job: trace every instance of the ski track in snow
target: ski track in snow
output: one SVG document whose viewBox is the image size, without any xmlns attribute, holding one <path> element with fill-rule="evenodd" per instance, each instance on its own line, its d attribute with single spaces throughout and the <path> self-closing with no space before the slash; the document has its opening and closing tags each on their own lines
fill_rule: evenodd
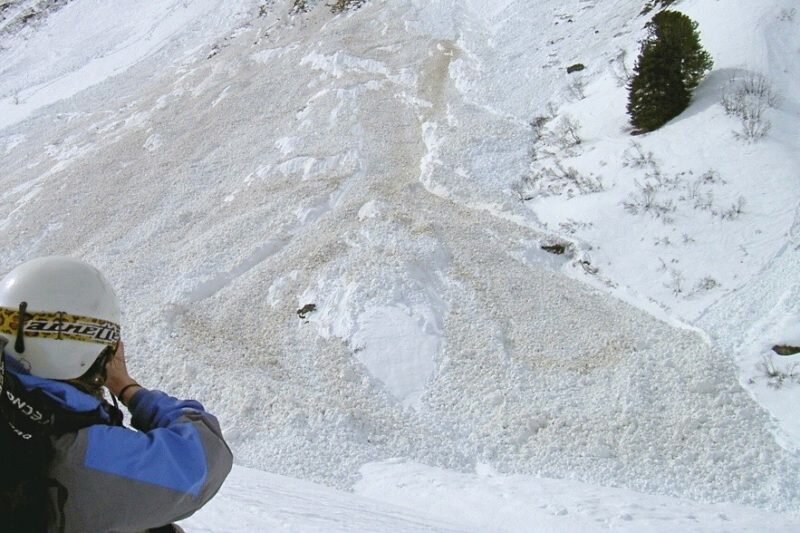
<svg viewBox="0 0 800 533">
<path fill-rule="evenodd" d="M 640 1 L 539 3 L 535 10 L 522 1 L 372 1 L 355 13 L 334 18 L 322 7 L 289 17 L 289 1 L 278 1 L 260 18 L 256 2 L 239 1 L 222 8 L 209 0 L 190 8 L 179 1 L 148 9 L 148 23 L 121 30 L 122 38 L 90 49 L 54 73 L 45 61 L 31 64 L 32 80 L 23 81 L 24 54 L 6 68 L 0 87 L 1 198 L 11 209 L 0 223 L 1 271 L 35 255 L 61 253 L 85 257 L 110 274 L 126 307 L 125 334 L 132 371 L 146 385 L 201 399 L 219 417 L 240 464 L 346 488 L 360 479 L 362 465 L 395 457 L 469 473 L 484 462 L 500 472 L 556 477 L 705 502 L 727 502 L 787 512 L 800 508 L 797 424 L 776 425 L 742 386 L 784 422 L 794 415 L 785 407 L 798 388 L 776 391 L 746 382 L 769 338 L 783 334 L 769 325 L 796 317 L 797 238 L 776 254 L 777 234 L 796 214 L 797 194 L 775 196 L 792 204 L 753 232 L 740 232 L 769 262 L 748 259 L 735 286 L 683 303 L 663 286 L 669 273 L 637 268 L 638 259 L 656 265 L 661 251 L 649 242 L 630 256 L 618 253 L 620 227 L 658 229 L 661 222 L 631 220 L 618 205 L 625 192 L 543 198 L 528 206 L 511 193 L 522 176 L 531 171 L 531 120 L 550 103 L 585 120 L 586 152 L 566 157 L 572 165 L 628 175 L 619 155 L 630 147 L 622 115 L 604 104 L 621 94 L 609 71 L 622 47 L 633 54 L 641 34 Z M 683 162 L 685 153 L 709 152 L 694 163 L 699 176 L 721 153 L 710 141 L 686 142 L 679 122 L 661 136 L 659 159 Z M 686 323 L 692 315 L 717 346 L 711 348 L 694 331 L 670 327 L 620 299 Z M 586 60 L 585 100 L 573 101 L 564 66 Z M 781 158 L 792 150 L 771 143 L 762 152 L 779 161 L 770 177 L 775 186 L 798 162 Z M 89 1 L 76 0 L 47 19 L 57 37 Z M 707 86 L 686 121 L 702 124 L 706 112 L 723 121 Z M 54 46 L 51 38 L 11 41 L 0 57 Z M 586 215 L 622 212 L 611 230 Z M 107 24 L 137 6 L 126 2 L 97 20 Z M 564 257 L 542 252 L 541 244 L 566 244 Z M 260 519 L 284 528 L 295 519 L 257 514 Z M 252 508 L 243 491 L 224 501 Z M 776 131 L 797 124 L 775 118 Z M 735 193 L 721 185 L 714 192 L 735 199 Z M 719 170 L 730 178 L 737 161 Z M 703 14 L 698 0 L 684 6 Z"/>
<path fill-rule="evenodd" d="M 794 530 L 799 522 L 791 518 L 730 504 L 704 505 L 689 501 L 636 493 L 627 490 L 595 487 L 567 480 L 532 480 L 524 476 L 501 476 L 483 464 L 477 473 L 458 473 L 395 460 L 364 466 L 354 494 L 341 492 L 302 481 L 235 466 L 227 482 L 215 499 L 195 515 L 181 523 L 187 530 L 202 532 L 224 531 L 230 532 L 262 530 L 267 526 L 270 531 L 341 532 L 359 531 L 407 533 L 424 531 L 455 532 L 503 531 L 510 533 L 525 533 L 534 529 L 556 533 L 617 531 L 643 533 L 666 531 L 744 533 L 754 531 L 776 533 Z"/>
<path fill-rule="evenodd" d="M 193 532 L 208 532 L 225 531 L 230 533 L 257 531 L 295 531 L 329 533 L 360 531 L 380 531 L 410 533 L 434 532 L 449 533 L 466 533 L 469 529 L 451 525 L 428 514 L 393 505 L 355 496 L 310 483 L 243 468 L 236 467 L 220 493 L 212 502 L 190 519 L 181 522 L 182 526 Z"/>
</svg>

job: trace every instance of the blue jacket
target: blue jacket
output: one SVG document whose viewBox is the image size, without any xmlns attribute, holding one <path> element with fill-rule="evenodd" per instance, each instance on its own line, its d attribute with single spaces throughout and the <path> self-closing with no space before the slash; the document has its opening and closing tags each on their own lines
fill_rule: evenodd
<svg viewBox="0 0 800 533">
<path fill-rule="evenodd" d="M 142 531 L 188 517 L 214 496 L 232 467 L 232 454 L 224 440 L 217 420 L 196 401 L 176 399 L 162 392 L 143 389 L 137 391 L 129 402 L 133 425 L 138 431 L 113 425 L 101 401 L 66 383 L 44 379 L 21 372 L 13 364 L 7 366 L 26 390 L 39 389 L 64 410 L 76 413 L 93 413 L 99 423 L 72 432 L 50 437 L 53 451 L 49 472 L 49 530 L 66 533 L 130 531 Z"/>
</svg>

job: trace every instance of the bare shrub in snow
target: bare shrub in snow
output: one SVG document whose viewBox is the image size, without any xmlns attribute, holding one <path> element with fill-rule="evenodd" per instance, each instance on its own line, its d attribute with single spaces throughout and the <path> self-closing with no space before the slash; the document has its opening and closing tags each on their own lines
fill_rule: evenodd
<svg viewBox="0 0 800 533">
<path fill-rule="evenodd" d="M 537 170 L 530 176 L 526 176 L 517 187 L 518 194 L 523 201 L 531 199 L 537 195 L 548 196 L 564 194 L 570 197 L 581 194 L 587 194 L 602 192 L 605 188 L 601 178 L 593 175 L 584 175 L 574 168 L 566 166 L 559 160 L 555 160 L 552 165 Z"/>
<path fill-rule="evenodd" d="M 630 147 L 623 152 L 623 166 L 634 168 L 648 168 L 657 167 L 657 164 L 654 158 L 653 152 L 649 151 L 645 153 L 640 143 L 632 141 Z"/>
<path fill-rule="evenodd" d="M 595 225 L 591 222 L 577 221 L 568 217 L 566 222 L 559 223 L 559 232 L 565 233 L 574 234 L 581 230 L 591 229 Z"/>
<path fill-rule="evenodd" d="M 681 196 L 680 200 L 690 201 L 694 200 L 695 202 L 701 195 L 701 187 L 702 183 L 698 180 L 693 181 L 685 183 L 685 195 Z M 697 208 L 696 204 L 694 208 Z"/>
<path fill-rule="evenodd" d="M 654 9 L 659 7 L 662 8 L 667 7 L 672 4 L 676 0 L 648 0 L 645 4 L 644 8 L 641 12 L 643 15 L 648 13 Z"/>
<path fill-rule="evenodd" d="M 689 294 L 689 296 L 693 296 L 708 292 L 720 286 L 719 282 L 717 282 L 713 277 L 707 276 L 696 282 Z"/>
<path fill-rule="evenodd" d="M 520 180 L 520 181 L 512 185 L 511 190 L 517 196 L 520 201 L 524 202 L 529 201 L 536 197 L 536 184 L 533 175 L 525 175 Z"/>
<path fill-rule="evenodd" d="M 645 152 L 640 143 L 636 142 L 632 142 L 630 146 L 623 153 L 623 166 L 645 170 L 645 177 L 656 182 L 655 186 L 659 189 L 677 190 L 682 182 L 682 174 L 675 175 L 674 177 L 668 177 L 662 172 L 658 162 L 655 158 L 652 151 Z"/>
<path fill-rule="evenodd" d="M 544 114 L 535 116 L 530 122 L 531 129 L 533 138 L 530 153 L 532 159 L 537 160 L 539 149 L 541 144 L 547 142 L 551 135 L 548 131 L 548 126 L 558 115 L 558 107 L 551 102 L 547 104 Z"/>
<path fill-rule="evenodd" d="M 661 219 L 665 224 L 674 221 L 670 215 L 676 211 L 676 207 L 672 199 L 660 200 L 658 196 L 659 189 L 656 183 L 650 180 L 643 183 L 636 180 L 634 181 L 637 190 L 629 194 L 623 205 L 626 211 L 634 215 L 643 214 L 649 214 L 655 218 Z"/>
<path fill-rule="evenodd" d="M 730 206 L 731 207 L 725 210 L 720 213 L 720 217 L 724 220 L 734 220 L 738 218 L 743 213 L 746 202 L 745 198 L 743 196 L 739 196 L 736 202 Z"/>
<path fill-rule="evenodd" d="M 552 117 L 540 115 L 533 118 L 530 122 L 530 124 L 534 138 L 534 142 L 538 142 L 542 137 L 546 126 L 552 119 Z"/>
<path fill-rule="evenodd" d="M 541 115 L 533 118 L 530 123 L 532 134 L 532 141 L 529 153 L 532 159 L 535 160 L 538 158 L 538 147 L 543 140 L 546 134 L 546 128 L 553 117 Z"/>
<path fill-rule="evenodd" d="M 748 100 L 753 100 L 762 104 L 767 107 L 775 107 L 779 101 L 779 97 L 774 91 L 768 79 L 763 75 L 756 73 L 748 73 L 744 77 L 740 78 L 735 77 L 731 79 L 723 90 L 722 103 L 725 110 L 729 115 L 733 115 L 740 116 L 746 108 L 753 104 Z"/>
<path fill-rule="evenodd" d="M 699 179 L 702 183 L 710 185 L 717 184 L 721 184 L 723 185 L 727 183 L 719 174 L 716 170 L 710 170 L 705 173 L 701 175 Z"/>
<path fill-rule="evenodd" d="M 775 389 L 779 389 L 787 382 L 791 382 L 800 383 L 800 374 L 797 370 L 797 362 L 786 368 L 780 368 L 771 356 L 764 356 L 761 362 L 757 365 L 757 369 L 762 372 L 767 379 L 767 384 Z"/>
<path fill-rule="evenodd" d="M 637 181 L 635 181 L 638 190 L 635 192 L 630 194 L 627 200 L 622 203 L 626 211 L 634 215 L 649 211 L 656 202 L 656 189 L 652 184 L 648 183 L 644 185 Z"/>
<path fill-rule="evenodd" d="M 554 108 L 548 110 L 548 114 L 535 117 L 530 123 L 533 135 L 533 144 L 531 151 L 534 160 L 544 157 L 556 157 L 562 155 L 561 152 L 566 152 L 566 155 L 574 155 L 572 150 L 583 142 L 580 133 L 581 126 L 579 122 L 574 116 L 566 114 L 558 118 L 558 110 Z"/>
<path fill-rule="evenodd" d="M 622 203 L 625 210 L 634 215 L 646 213 L 667 223 L 672 223 L 675 218 L 671 215 L 679 209 L 676 201 L 684 202 L 689 201 L 694 202 L 696 209 L 699 204 L 707 202 L 709 210 L 713 199 L 709 191 L 706 196 L 703 189 L 709 182 L 706 175 L 692 182 L 687 182 L 687 178 L 692 172 L 682 172 L 672 175 L 662 172 L 658 162 L 651 151 L 646 151 L 639 142 L 632 142 L 628 148 L 623 152 L 623 165 L 627 167 L 644 170 L 644 180 L 633 180 L 636 188 Z"/>
<path fill-rule="evenodd" d="M 741 130 L 733 133 L 737 138 L 749 142 L 754 142 L 764 137 L 769 131 L 771 127 L 770 121 L 765 118 L 766 109 L 776 107 L 779 101 L 779 97 L 766 77 L 757 73 L 748 73 L 741 78 L 735 77 L 728 82 L 723 90 L 722 97 L 722 105 L 728 115 L 738 117 L 741 121 Z"/>
<path fill-rule="evenodd" d="M 766 136 L 771 128 L 771 122 L 763 118 L 764 107 L 756 106 L 748 109 L 741 117 L 742 123 L 741 131 L 735 131 L 734 136 L 738 139 L 748 142 L 754 142 Z"/>
<path fill-rule="evenodd" d="M 337 0 L 332 4 L 330 4 L 331 10 L 334 13 L 341 13 L 347 10 L 360 8 L 364 4 L 366 0 Z"/>
<path fill-rule="evenodd" d="M 714 195 L 711 186 L 719 184 L 723 186 L 726 182 L 719 175 L 716 171 L 710 170 L 697 179 L 690 181 L 684 183 L 684 193 L 679 198 L 680 201 L 690 203 L 695 210 L 708 211 L 716 213 L 714 206 Z"/>
<path fill-rule="evenodd" d="M 615 57 L 611 61 L 611 71 L 619 87 L 626 86 L 632 78 L 632 74 L 627 65 L 627 51 L 623 49 L 620 49 Z"/>
<path fill-rule="evenodd" d="M 683 274 L 679 271 L 673 268 L 669 268 L 668 271 L 670 275 L 670 281 L 664 285 L 665 288 L 670 289 L 674 296 L 678 296 L 684 292 L 684 278 Z"/>
<path fill-rule="evenodd" d="M 580 123 L 576 118 L 570 115 L 564 115 L 556 124 L 552 132 L 554 144 L 565 150 L 575 147 L 581 144 L 582 140 L 580 136 Z"/>
<path fill-rule="evenodd" d="M 560 161 L 556 161 L 554 166 L 553 173 L 555 177 L 572 185 L 576 188 L 578 193 L 584 194 L 600 192 L 604 190 L 603 184 L 600 178 L 592 175 L 587 176 L 582 174 L 573 167 L 564 167 Z"/>
<path fill-rule="evenodd" d="M 796 8 L 784 8 L 779 12 L 778 18 L 780 21 L 791 22 L 795 21 L 796 12 L 797 12 Z"/>
<path fill-rule="evenodd" d="M 693 198 L 694 202 L 692 207 L 696 210 L 707 211 L 714 211 L 714 197 L 713 192 L 709 190 L 710 191 L 698 192 Z"/>
<path fill-rule="evenodd" d="M 570 82 L 567 87 L 568 92 L 570 97 L 573 101 L 577 101 L 582 100 L 586 97 L 585 92 L 585 88 L 586 84 L 584 79 L 581 77 L 574 77 Z"/>
<path fill-rule="evenodd" d="M 294 0 L 292 8 L 290 12 L 292 14 L 304 13 L 308 12 L 310 8 L 308 4 L 307 0 Z M 261 6 L 261 11 L 260 16 L 264 16 L 267 11 L 267 5 Z"/>
<path fill-rule="evenodd" d="M 575 168 L 562 163 L 562 158 L 576 155 L 576 149 L 583 141 L 580 134 L 580 123 L 575 117 L 566 114 L 559 117 L 557 107 L 550 102 L 546 114 L 534 117 L 530 123 L 533 139 L 529 152 L 533 161 L 538 161 L 532 171 L 512 187 L 512 191 L 520 200 L 526 201 L 538 196 L 548 196 L 565 194 L 570 197 L 580 194 L 586 194 L 603 191 L 605 188 L 601 178 L 592 174 L 584 175 Z"/>
</svg>

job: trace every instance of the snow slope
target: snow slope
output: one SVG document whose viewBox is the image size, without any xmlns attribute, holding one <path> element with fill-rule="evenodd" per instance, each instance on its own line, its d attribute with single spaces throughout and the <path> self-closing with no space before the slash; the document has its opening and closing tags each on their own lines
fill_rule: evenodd
<svg viewBox="0 0 800 533">
<path fill-rule="evenodd" d="M 328 533 L 360 531 L 429 532 L 467 532 L 463 527 L 439 519 L 434 515 L 391 504 L 361 497 L 304 481 L 237 466 L 233 470 L 220 493 L 205 507 L 191 518 L 181 522 L 182 528 L 192 532 L 206 532 L 295 531 Z"/>
<path fill-rule="evenodd" d="M 218 416 L 240 465 L 321 483 L 405 506 L 424 507 L 416 494 L 434 494 L 450 503 L 446 510 L 393 514 L 378 505 L 284 479 L 239 470 L 207 513 L 191 520 L 192 528 L 223 530 L 225 509 L 236 508 L 245 526 L 261 521 L 314 530 L 327 521 L 346 529 L 336 505 L 346 505 L 345 515 L 376 521 L 375 530 L 422 525 L 486 530 L 487 524 L 453 506 L 462 499 L 499 507 L 490 488 L 499 483 L 511 494 L 509 531 L 551 511 L 521 511 L 522 502 L 549 490 L 565 495 L 549 505 L 584 509 L 599 491 L 602 503 L 584 518 L 571 511 L 562 526 L 573 529 L 597 518 L 600 529 L 630 523 L 665 531 L 687 519 L 677 509 L 694 500 L 706 530 L 746 529 L 756 522 L 788 530 L 800 503 L 797 423 L 791 411 L 800 389 L 790 379 L 777 391 L 756 367 L 772 344 L 797 342 L 797 75 L 798 23 L 790 0 L 677 3 L 696 20 L 716 64 L 688 111 L 656 133 L 632 138 L 626 123 L 623 75 L 631 67 L 646 20 L 638 0 L 590 1 L 373 0 L 356 12 L 335 17 L 320 2 L 308 13 L 290 15 L 290 1 L 105 2 L 74 0 L 23 30 L 2 35 L 0 45 L 0 197 L 7 209 L 0 221 L 0 272 L 36 255 L 59 253 L 85 257 L 108 273 L 125 305 L 125 334 L 132 372 L 147 386 L 200 399 Z M 745 144 L 732 133 L 740 125 L 723 110 L 719 93 L 744 71 L 766 75 L 780 99 L 766 114 L 773 126 L 764 139 Z M 667 217 L 626 209 L 649 179 L 658 185 L 657 200 L 674 207 Z M 295 518 L 280 515 L 270 503 L 282 486 L 291 493 L 311 491 L 326 510 L 310 518 L 297 498 L 280 504 Z M 669 506 L 667 526 L 623 506 L 630 498 L 648 509 Z M 410 463 L 377 470 L 363 466 L 398 457 Z M 481 464 L 508 475 L 487 484 Z M 568 253 L 554 256 L 541 248 L 562 243 Z M 402 490 L 407 476 L 429 489 Z M 580 62 L 588 68 L 568 76 L 565 67 Z M 563 129 L 576 122 L 580 144 Z M 720 511 L 711 502 L 737 506 Z"/>
<path fill-rule="evenodd" d="M 800 523 L 798 519 L 731 504 L 700 504 L 691 501 L 582 484 L 574 481 L 499 475 L 483 465 L 478 473 L 460 473 L 399 461 L 364 465 L 363 478 L 355 485 L 355 494 L 342 492 L 303 481 L 236 466 L 222 490 L 209 505 L 181 524 L 187 531 L 198 532 L 300 531 L 309 532 L 460 532 L 501 531 L 519 533 L 535 530 L 555 533 L 617 531 L 644 533 L 668 531 L 702 532 L 723 531 L 731 533 L 757 531 L 765 533 L 793 531 Z"/>
</svg>

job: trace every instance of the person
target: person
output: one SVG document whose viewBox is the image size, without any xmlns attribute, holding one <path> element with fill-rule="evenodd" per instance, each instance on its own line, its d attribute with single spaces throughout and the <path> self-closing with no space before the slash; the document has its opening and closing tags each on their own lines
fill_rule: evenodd
<svg viewBox="0 0 800 533">
<path fill-rule="evenodd" d="M 171 523 L 191 515 L 215 495 L 232 467 L 232 453 L 223 438 L 218 421 L 196 401 L 176 399 L 162 392 L 144 388 L 128 374 L 120 332 L 120 311 L 114 291 L 100 271 L 82 261 L 65 257 L 46 257 L 25 262 L 8 273 L 0 283 L 0 452 L 3 464 L 0 474 L 0 530 L 9 531 L 105 532 L 110 531 L 181 531 Z M 123 426 L 123 416 L 116 399 L 129 409 L 134 430 Z M 106 402 L 104 388 L 110 392 L 113 403 Z"/>
</svg>

